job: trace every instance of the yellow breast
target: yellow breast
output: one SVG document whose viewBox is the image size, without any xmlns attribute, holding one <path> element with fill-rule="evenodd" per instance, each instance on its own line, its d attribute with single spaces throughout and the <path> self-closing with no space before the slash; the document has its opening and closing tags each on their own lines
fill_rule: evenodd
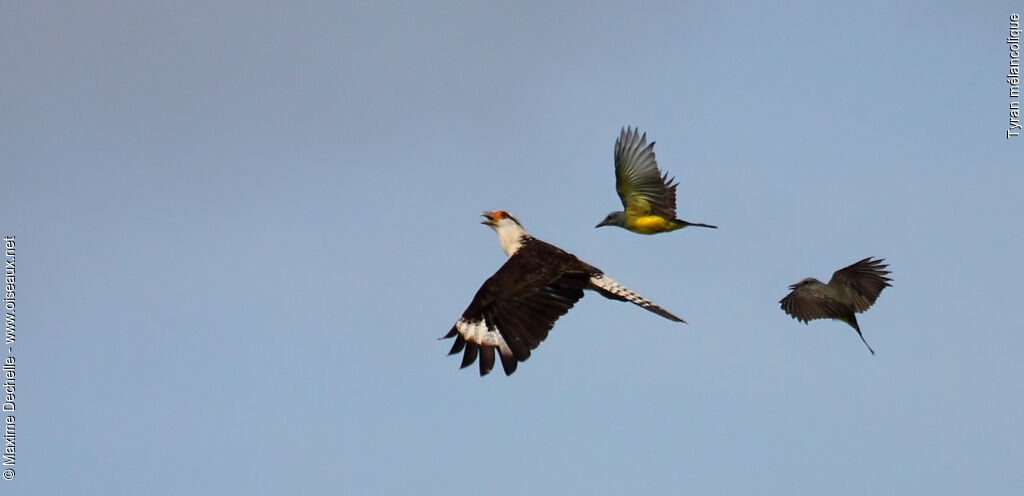
<svg viewBox="0 0 1024 496">
<path fill-rule="evenodd" d="M 678 228 L 675 222 L 659 216 L 649 215 L 627 219 L 625 227 L 631 231 L 643 234 L 653 234 L 673 230 Z"/>
</svg>

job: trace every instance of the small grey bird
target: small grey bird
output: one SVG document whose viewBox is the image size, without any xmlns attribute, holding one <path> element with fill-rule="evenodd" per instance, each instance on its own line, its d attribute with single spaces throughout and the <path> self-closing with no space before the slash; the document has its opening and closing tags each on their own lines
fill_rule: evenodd
<svg viewBox="0 0 1024 496">
<path fill-rule="evenodd" d="M 891 273 L 882 259 L 874 260 L 868 257 L 835 272 L 827 285 L 814 278 L 806 278 L 788 288 L 793 290 L 780 301 L 781 307 L 787 314 L 806 324 L 811 320 L 826 318 L 840 320 L 854 328 L 871 353 L 875 354 L 864 338 L 854 314 L 863 312 L 872 306 L 883 289 L 891 286 L 892 279 L 886 276 Z"/>
</svg>

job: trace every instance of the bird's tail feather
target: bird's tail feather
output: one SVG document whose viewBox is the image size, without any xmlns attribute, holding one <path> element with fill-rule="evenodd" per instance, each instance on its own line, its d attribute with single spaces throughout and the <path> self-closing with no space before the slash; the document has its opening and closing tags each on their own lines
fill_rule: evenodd
<svg viewBox="0 0 1024 496">
<path fill-rule="evenodd" d="M 628 301 L 656 314 L 670 320 L 685 323 L 685 321 L 657 305 L 650 300 L 610 278 L 602 274 L 590 277 L 590 283 L 592 287 L 605 297 L 622 301 Z"/>
<path fill-rule="evenodd" d="M 842 319 L 852 327 L 853 327 L 862 341 L 871 353 L 873 356 L 875 353 L 871 346 L 867 342 L 863 335 L 861 330 L 859 327 L 855 314 L 851 313 L 848 318 Z"/>
<path fill-rule="evenodd" d="M 702 227 L 715 229 L 719 228 L 717 226 L 701 223 L 693 223 L 679 219 L 675 219 L 675 222 L 682 224 L 682 227 L 691 227 L 689 226 Z"/>
</svg>

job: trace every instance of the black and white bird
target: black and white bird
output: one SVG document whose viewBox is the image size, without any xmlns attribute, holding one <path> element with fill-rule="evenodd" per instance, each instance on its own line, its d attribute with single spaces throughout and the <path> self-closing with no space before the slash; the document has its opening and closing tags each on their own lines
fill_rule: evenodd
<svg viewBox="0 0 1024 496">
<path fill-rule="evenodd" d="M 883 289 L 891 286 L 892 279 L 886 276 L 892 272 L 885 269 L 889 266 L 881 259 L 873 259 L 868 257 L 835 272 L 827 285 L 814 278 L 806 278 L 790 286 L 791 293 L 780 300 L 781 307 L 787 314 L 806 324 L 811 320 L 824 318 L 840 320 L 854 328 L 871 353 L 875 354 L 864 338 L 856 318 L 856 313 L 864 312 L 874 304 Z"/>
<path fill-rule="evenodd" d="M 484 223 L 494 229 L 508 258 L 495 274 L 485 281 L 467 308 L 451 329 L 442 339 L 456 338 L 449 355 L 464 352 L 461 367 L 466 368 L 479 358 L 479 371 L 481 376 L 488 374 L 494 366 L 496 351 L 500 357 L 505 374 L 510 376 L 516 369 L 546 337 L 556 321 L 584 296 L 583 289 L 596 291 L 606 298 L 630 302 L 672 321 L 679 322 L 683 320 L 608 277 L 601 271 L 559 248 L 529 235 L 517 219 L 506 211 L 484 212 Z"/>
</svg>

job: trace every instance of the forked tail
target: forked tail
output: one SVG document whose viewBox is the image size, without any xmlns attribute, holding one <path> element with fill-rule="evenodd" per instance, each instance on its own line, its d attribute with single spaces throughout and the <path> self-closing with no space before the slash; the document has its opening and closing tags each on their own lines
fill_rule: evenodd
<svg viewBox="0 0 1024 496">
<path fill-rule="evenodd" d="M 719 228 L 717 226 L 701 223 L 693 223 L 679 219 L 675 219 L 675 222 L 682 224 L 681 228 L 682 227 L 691 227 L 689 226 L 702 227 L 715 229 Z"/>
</svg>

